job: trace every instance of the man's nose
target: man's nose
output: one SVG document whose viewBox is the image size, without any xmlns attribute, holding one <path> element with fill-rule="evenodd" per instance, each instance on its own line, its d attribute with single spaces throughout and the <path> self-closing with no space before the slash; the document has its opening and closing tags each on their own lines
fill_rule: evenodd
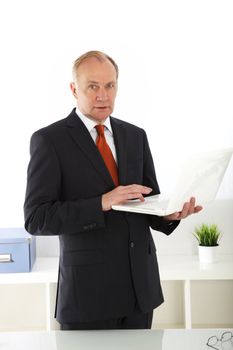
<svg viewBox="0 0 233 350">
<path fill-rule="evenodd" d="M 108 95 L 106 89 L 102 88 L 100 88 L 97 93 L 97 97 L 96 95 L 97 101 L 106 101 L 108 99 Z"/>
</svg>

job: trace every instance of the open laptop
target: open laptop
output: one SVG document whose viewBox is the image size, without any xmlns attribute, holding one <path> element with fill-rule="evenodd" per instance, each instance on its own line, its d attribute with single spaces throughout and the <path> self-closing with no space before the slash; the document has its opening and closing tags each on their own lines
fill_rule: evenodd
<svg viewBox="0 0 233 350">
<path fill-rule="evenodd" d="M 233 148 L 229 149 L 222 149 L 194 155 L 188 158 L 184 163 L 174 191 L 170 199 L 164 199 L 162 195 L 158 195 L 146 197 L 144 203 L 137 199 L 129 201 L 128 203 L 120 205 L 113 205 L 112 209 L 116 210 L 162 216 L 168 215 L 177 211 L 181 211 L 184 203 L 190 200 L 191 197 L 195 197 L 197 205 L 203 206 L 209 203 L 215 199 L 217 193 L 231 158 L 233 152 Z"/>
</svg>

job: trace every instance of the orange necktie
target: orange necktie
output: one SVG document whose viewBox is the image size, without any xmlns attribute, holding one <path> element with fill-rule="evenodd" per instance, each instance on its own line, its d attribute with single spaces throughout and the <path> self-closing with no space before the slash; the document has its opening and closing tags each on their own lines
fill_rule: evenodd
<svg viewBox="0 0 233 350">
<path fill-rule="evenodd" d="M 104 133 L 104 130 L 105 126 L 103 125 L 96 125 L 95 127 L 97 131 L 98 135 L 96 140 L 96 144 L 98 149 L 100 153 L 101 154 L 106 166 L 107 167 L 115 185 L 117 186 L 119 185 L 117 165 L 110 148 L 106 141 Z"/>
</svg>

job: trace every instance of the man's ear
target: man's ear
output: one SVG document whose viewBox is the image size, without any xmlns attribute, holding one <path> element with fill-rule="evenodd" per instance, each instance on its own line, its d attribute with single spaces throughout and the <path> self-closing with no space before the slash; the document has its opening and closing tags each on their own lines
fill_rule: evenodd
<svg viewBox="0 0 233 350">
<path fill-rule="evenodd" d="M 76 83 L 72 82 L 70 83 L 70 87 L 74 97 L 77 98 L 77 94 L 75 84 Z"/>
</svg>

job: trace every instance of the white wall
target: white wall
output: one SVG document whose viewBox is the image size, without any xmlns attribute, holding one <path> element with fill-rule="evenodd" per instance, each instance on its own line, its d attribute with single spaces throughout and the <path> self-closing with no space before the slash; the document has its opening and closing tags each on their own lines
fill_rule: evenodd
<svg viewBox="0 0 233 350">
<path fill-rule="evenodd" d="M 174 175 L 178 169 L 179 160 L 185 155 L 196 150 L 232 146 L 233 124 L 233 107 L 232 103 L 233 89 L 233 20 L 233 4 L 231 0 L 161 1 L 152 0 L 120 2 L 107 0 L 91 1 L 64 0 L 56 1 L 9 0 L 0 4 L 1 61 L 0 70 L 1 117 L 0 140 L 1 163 L 0 184 L 1 199 L 0 204 L 0 227 L 23 226 L 23 205 L 26 181 L 26 170 L 29 158 L 29 140 L 33 131 L 67 115 L 74 106 L 74 101 L 69 90 L 72 63 L 77 56 L 89 49 L 100 49 L 113 56 L 118 63 L 120 68 L 119 89 L 115 116 L 144 127 L 148 135 L 162 192 L 169 193 L 172 189 Z M 233 162 L 231 162 L 218 195 L 219 199 L 233 199 Z M 188 250 L 194 249 L 188 241 Z"/>
<path fill-rule="evenodd" d="M 232 225 L 233 221 L 232 217 L 233 209 L 233 199 L 220 199 L 203 208 L 205 209 L 197 215 L 194 215 L 182 221 L 175 231 L 171 235 L 167 236 L 159 232 L 153 232 L 153 236 L 157 247 L 158 254 L 162 255 L 175 254 L 173 255 L 184 254 L 198 254 L 198 243 L 193 234 L 195 227 L 200 225 L 203 223 L 213 224 L 213 223 L 217 224 L 222 234 L 222 237 L 220 241 L 219 254 L 233 254 L 233 232 Z"/>
</svg>

